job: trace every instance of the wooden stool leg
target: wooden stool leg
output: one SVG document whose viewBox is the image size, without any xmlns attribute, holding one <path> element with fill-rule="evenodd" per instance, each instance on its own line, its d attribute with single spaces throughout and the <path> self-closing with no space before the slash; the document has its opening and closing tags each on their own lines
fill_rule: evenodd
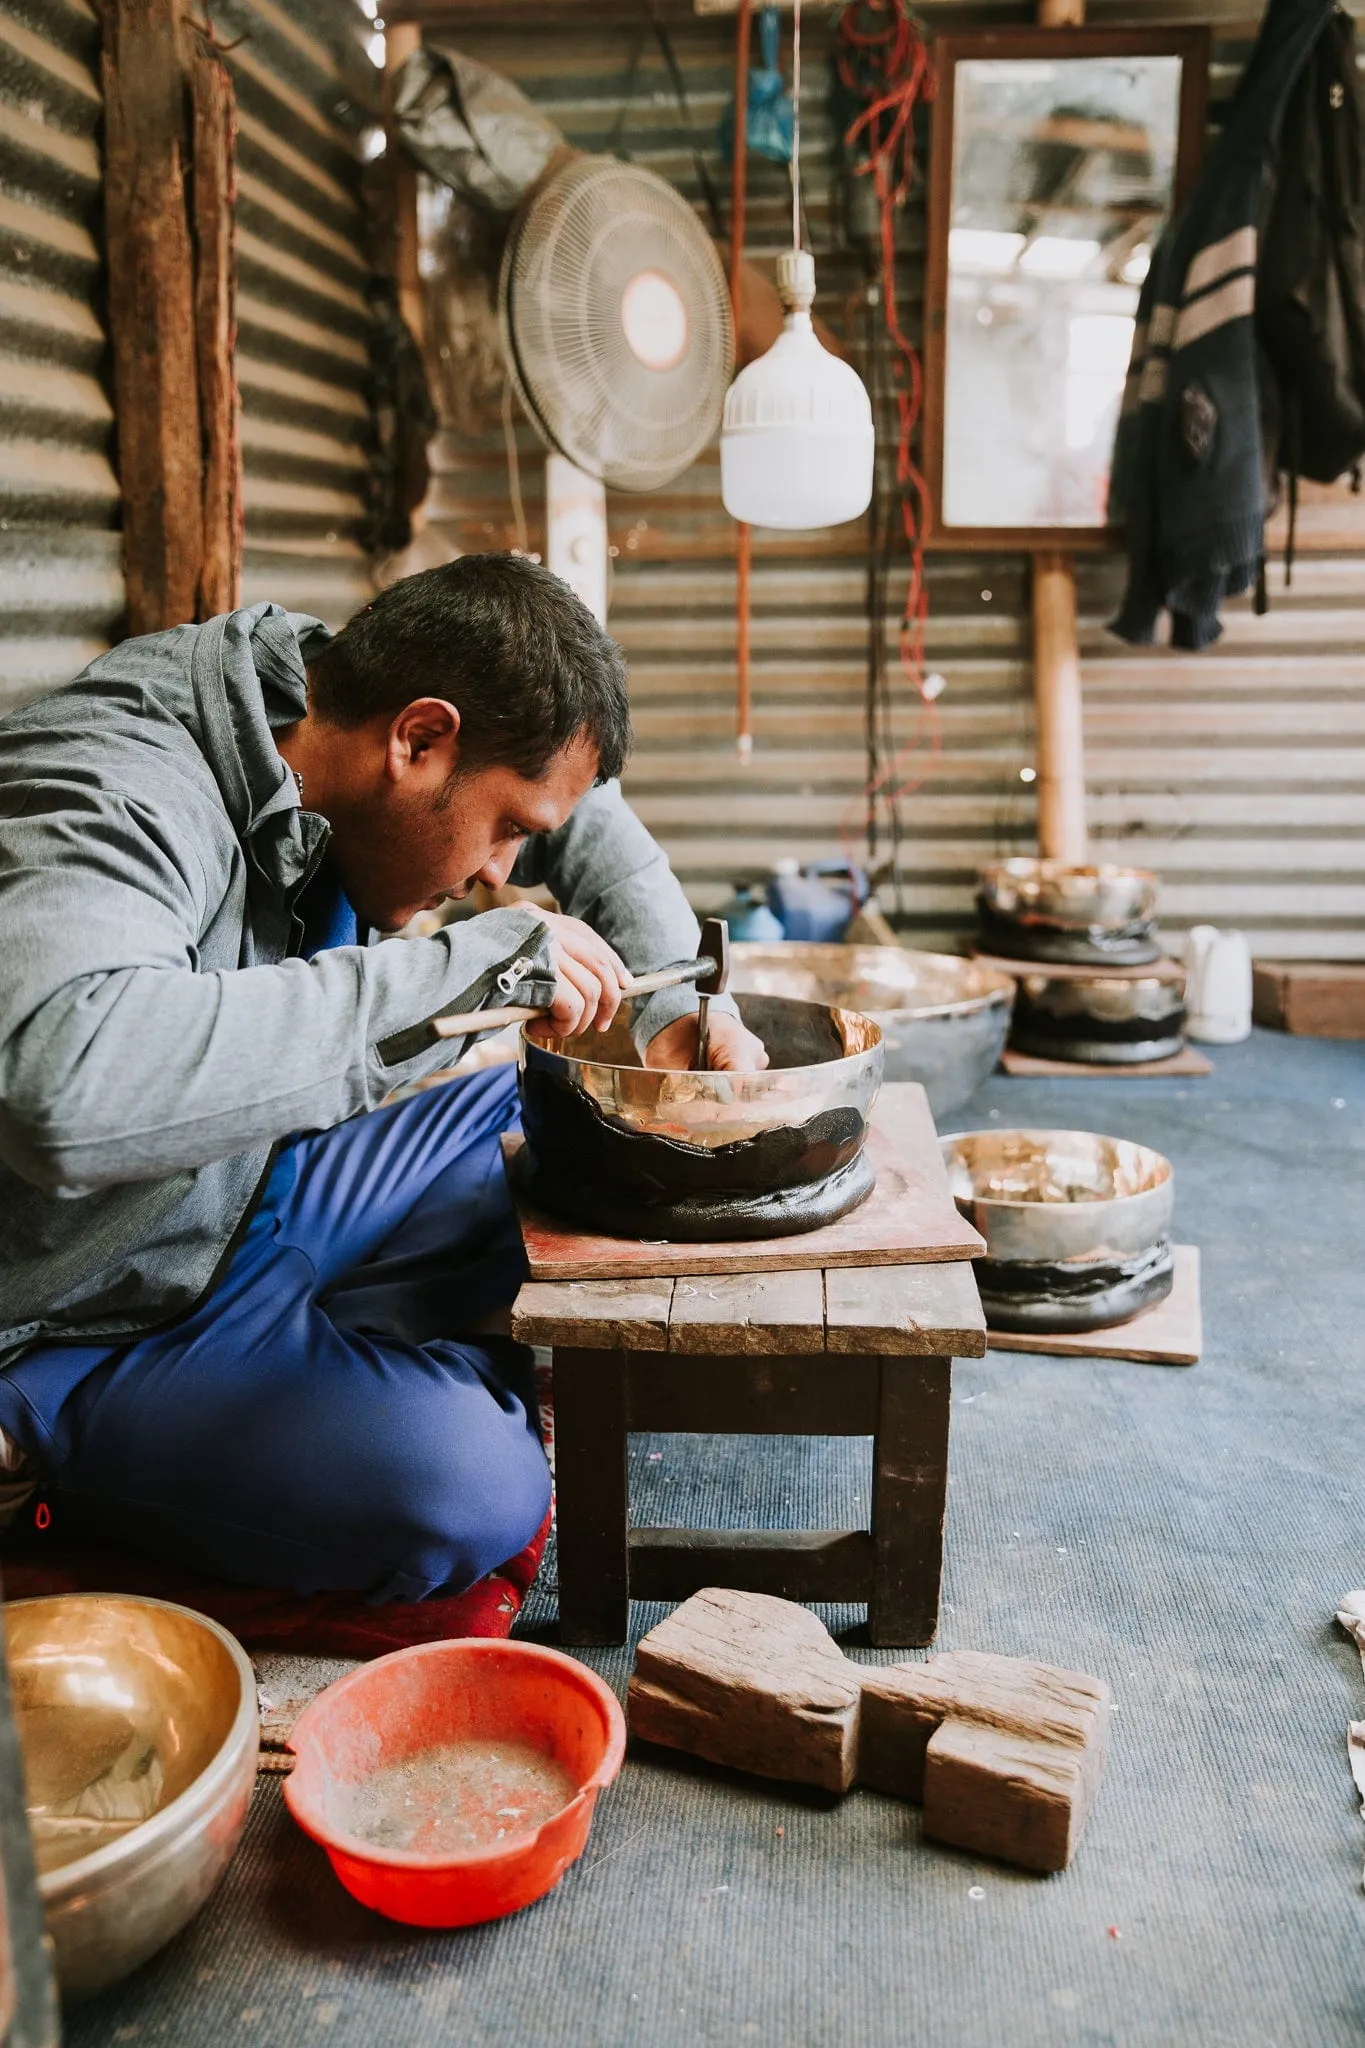
<svg viewBox="0 0 1365 2048">
<path fill-rule="evenodd" d="M 553 1354 L 556 1468 L 556 1513 L 561 1640 L 573 1645 L 607 1645 L 625 1642 L 629 1624 L 626 1353 L 619 1351 L 556 1347 Z"/>
<path fill-rule="evenodd" d="M 878 1646 L 916 1646 L 931 1643 L 937 1629 L 946 1498 L 951 1359 L 888 1355 L 882 1358 L 878 1429 L 875 1441 L 872 1528 L 874 1543 L 873 1588 L 868 1610 L 871 1641 Z"/>
</svg>

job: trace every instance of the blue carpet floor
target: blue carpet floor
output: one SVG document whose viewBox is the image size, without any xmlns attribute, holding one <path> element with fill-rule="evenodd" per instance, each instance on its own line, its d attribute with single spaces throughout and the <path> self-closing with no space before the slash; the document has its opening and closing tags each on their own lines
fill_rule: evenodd
<svg viewBox="0 0 1365 2048">
<path fill-rule="evenodd" d="M 861 1792 L 840 1803 L 653 1755 L 632 1758 L 601 1808 L 587 1855 L 548 1899 L 513 1921 L 454 1935 L 422 1935 L 380 1922 L 347 1899 L 265 1782 L 229 1878 L 193 1927 L 131 1982 L 68 2018 L 71 2048 L 130 2042 L 186 2048 L 436 2048 L 658 2048 L 755 2043 L 782 2048 L 1352 2048 L 1365 2041 L 1365 1834 L 1346 1768 L 1344 1725 L 1365 1712 L 1360 1662 L 1330 1624 L 1336 1597 L 1365 1577 L 1365 1048 L 1260 1035 L 1215 1055 L 1206 1081 L 992 1081 L 956 1124 L 1067 1122 L 1140 1138 L 1171 1154 L 1177 1167 L 1177 1237 L 1203 1247 L 1206 1353 L 1195 1369 L 996 1355 L 955 1368 L 945 1603 L 939 1646 L 1032 1655 L 1107 1677 L 1118 1705 L 1105 1783 L 1075 1865 L 1054 1878 L 1029 1877 L 922 1842 L 917 1809 Z M 861 1442 L 667 1438 L 633 1443 L 634 1506 L 640 1520 L 827 1525 L 865 1519 L 869 1462 Z M 552 1562 L 521 1626 L 553 1639 Z M 623 1651 L 584 1653 L 622 1691 L 631 1657 Z M 858 1614 L 827 1614 L 858 1656 Z M 637 1635 L 661 1611 L 636 1608 Z"/>
</svg>

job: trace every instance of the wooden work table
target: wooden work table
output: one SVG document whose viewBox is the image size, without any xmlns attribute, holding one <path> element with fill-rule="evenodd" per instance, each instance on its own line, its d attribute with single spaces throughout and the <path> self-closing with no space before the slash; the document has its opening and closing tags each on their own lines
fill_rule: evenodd
<svg viewBox="0 0 1365 2048">
<path fill-rule="evenodd" d="M 928 1644 L 935 1634 L 941 1577 L 952 1357 L 984 1355 L 987 1335 L 970 1262 L 948 1262 L 681 1277 L 527 1283 L 513 1311 L 514 1336 L 553 1349 L 561 1629 L 566 1643 L 607 1645 L 627 1639 L 629 1599 L 681 1600 L 704 1586 L 721 1585 L 808 1601 L 867 1602 L 873 1642 L 899 1646 Z M 630 1431 L 867 1436 L 875 1440 L 871 1527 L 857 1530 L 782 1531 L 630 1528 L 626 1470 L 627 1435 Z M 903 1085 L 913 1114 L 895 1121 L 915 1146 L 915 1165 L 943 1174 L 921 1090 Z"/>
</svg>

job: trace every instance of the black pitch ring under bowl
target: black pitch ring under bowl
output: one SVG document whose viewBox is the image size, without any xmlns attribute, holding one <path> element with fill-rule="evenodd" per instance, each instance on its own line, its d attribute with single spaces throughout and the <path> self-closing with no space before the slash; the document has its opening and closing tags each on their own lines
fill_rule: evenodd
<svg viewBox="0 0 1365 2048">
<path fill-rule="evenodd" d="M 1166 1298 L 1174 1285 L 1174 1256 L 1170 1238 L 1164 1238 L 1128 1260 L 1093 1261 L 1084 1265 L 978 1259 L 972 1262 L 988 1327 L 1006 1332 L 1083 1333 L 1121 1324 Z"/>
<path fill-rule="evenodd" d="M 1140 920 L 1115 929 L 1102 926 L 1073 927 L 1005 915 L 991 909 L 979 896 L 977 941 L 983 951 L 995 957 L 1048 964 L 1106 967 L 1132 967 L 1152 964 L 1161 957 L 1161 949 L 1148 923 Z"/>
</svg>

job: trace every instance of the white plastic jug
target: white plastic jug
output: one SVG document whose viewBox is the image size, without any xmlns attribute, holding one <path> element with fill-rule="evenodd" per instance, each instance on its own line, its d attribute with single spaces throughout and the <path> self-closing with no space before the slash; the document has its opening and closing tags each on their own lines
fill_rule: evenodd
<svg viewBox="0 0 1365 2048">
<path fill-rule="evenodd" d="M 1187 974 L 1187 1033 L 1191 1038 L 1208 1043 L 1225 1044 L 1237 1043 L 1249 1036 L 1252 1028 L 1252 969 L 1249 942 L 1243 930 L 1223 930 L 1210 925 L 1197 925 L 1186 934 L 1182 952 Z"/>
</svg>

